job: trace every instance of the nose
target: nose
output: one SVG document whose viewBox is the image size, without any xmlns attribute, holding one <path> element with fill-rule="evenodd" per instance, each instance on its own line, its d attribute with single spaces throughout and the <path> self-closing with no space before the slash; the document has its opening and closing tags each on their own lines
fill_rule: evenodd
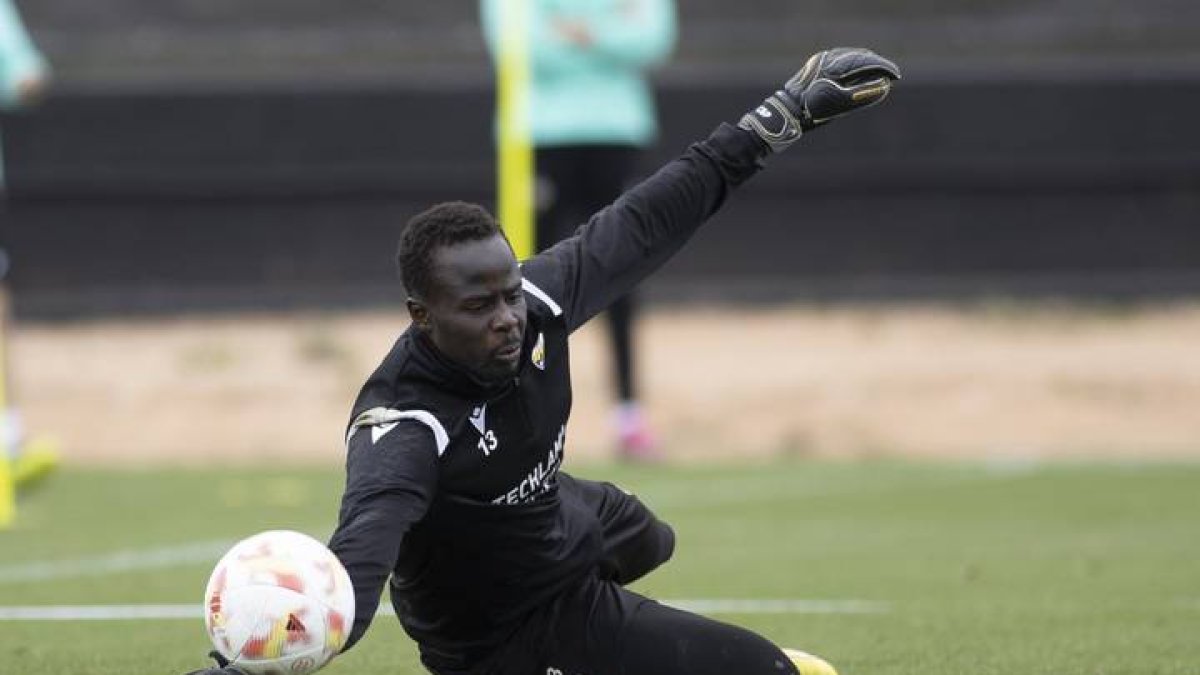
<svg viewBox="0 0 1200 675">
<path fill-rule="evenodd" d="M 517 328 L 519 322 L 519 318 L 514 308 L 510 306 L 506 303 L 502 303 L 497 311 L 493 314 L 492 321 L 492 329 L 499 332 L 509 332 Z"/>
</svg>

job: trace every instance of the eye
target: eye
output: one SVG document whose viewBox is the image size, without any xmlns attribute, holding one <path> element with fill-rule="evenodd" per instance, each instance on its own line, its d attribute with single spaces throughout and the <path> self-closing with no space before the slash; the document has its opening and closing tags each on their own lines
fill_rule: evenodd
<svg viewBox="0 0 1200 675">
<path fill-rule="evenodd" d="M 472 298 L 463 302 L 462 307 L 465 311 L 472 312 L 478 312 L 486 309 L 489 303 L 486 299 L 478 298 Z"/>
<path fill-rule="evenodd" d="M 523 300 L 523 293 L 519 288 L 506 294 L 506 301 L 510 304 L 514 305 Z"/>
</svg>

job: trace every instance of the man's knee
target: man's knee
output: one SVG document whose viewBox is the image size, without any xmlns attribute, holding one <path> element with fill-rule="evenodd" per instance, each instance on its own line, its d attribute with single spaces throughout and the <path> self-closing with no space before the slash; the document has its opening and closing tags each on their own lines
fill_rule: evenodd
<svg viewBox="0 0 1200 675">
<path fill-rule="evenodd" d="M 673 529 L 666 523 L 650 516 L 650 520 L 635 534 L 618 542 L 609 548 L 601 565 L 601 576 L 615 581 L 623 585 L 636 581 L 668 561 L 673 554 L 675 546 L 675 535 Z"/>
<path fill-rule="evenodd" d="M 674 553 L 676 540 L 674 530 L 665 522 L 656 520 L 647 539 L 649 568 L 645 572 L 647 573 L 668 561 Z"/>
</svg>

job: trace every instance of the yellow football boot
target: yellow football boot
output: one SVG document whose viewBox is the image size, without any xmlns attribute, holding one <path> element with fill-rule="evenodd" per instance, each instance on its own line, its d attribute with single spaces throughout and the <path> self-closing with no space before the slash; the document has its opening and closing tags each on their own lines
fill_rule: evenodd
<svg viewBox="0 0 1200 675">
<path fill-rule="evenodd" d="M 833 666 L 821 658 L 799 650 L 787 648 L 783 648 L 782 650 L 795 666 L 800 675 L 837 675 L 837 671 L 833 667 Z"/>
</svg>

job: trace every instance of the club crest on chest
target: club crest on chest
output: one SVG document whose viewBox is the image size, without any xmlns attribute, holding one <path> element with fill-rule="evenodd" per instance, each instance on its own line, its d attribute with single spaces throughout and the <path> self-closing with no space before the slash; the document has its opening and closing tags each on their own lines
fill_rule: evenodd
<svg viewBox="0 0 1200 675">
<path fill-rule="evenodd" d="M 545 370 L 546 364 L 545 360 L 546 356 L 545 342 L 543 333 L 539 333 L 535 344 L 531 352 L 531 360 L 534 366 L 540 370 Z"/>
</svg>

